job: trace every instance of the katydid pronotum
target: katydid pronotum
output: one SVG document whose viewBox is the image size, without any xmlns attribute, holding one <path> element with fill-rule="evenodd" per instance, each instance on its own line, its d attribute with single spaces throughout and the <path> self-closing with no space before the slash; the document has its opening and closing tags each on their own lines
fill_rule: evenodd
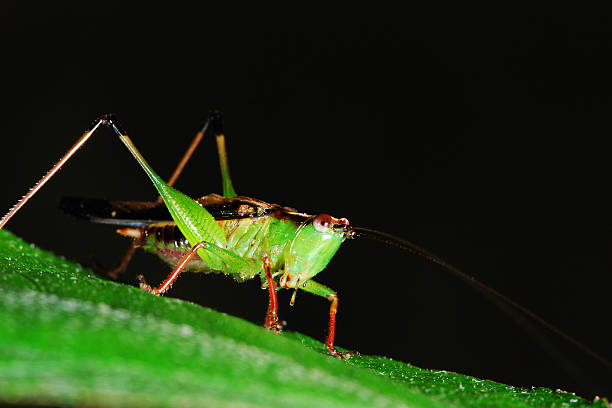
<svg viewBox="0 0 612 408">
<path fill-rule="evenodd" d="M 139 247 L 155 253 L 174 268 L 166 280 L 157 287 L 152 287 L 139 275 L 140 288 L 156 295 L 161 295 L 167 291 L 182 271 L 204 272 L 215 271 L 224 273 L 239 281 L 260 277 L 263 286 L 268 289 L 269 301 L 264 327 L 277 332 L 281 330 L 277 310 L 277 289 L 293 289 L 292 303 L 298 289 L 326 298 L 330 303 L 327 349 L 331 355 L 342 358 L 351 358 L 351 353 L 337 351 L 335 344 L 335 319 L 339 302 L 337 292 L 311 279 L 325 268 L 344 240 L 362 236 L 381 241 L 422 256 L 450 271 L 481 291 L 498 299 L 507 307 L 517 309 L 606 364 L 609 363 L 567 335 L 526 309 L 492 289 L 473 279 L 460 270 L 412 243 L 379 231 L 353 226 L 344 218 L 336 218 L 326 214 L 310 215 L 285 207 L 236 194 L 229 173 L 221 114 L 216 110 L 209 117 L 203 128 L 197 135 L 168 182 L 164 182 L 148 164 L 112 115 L 106 115 L 99 118 L 35 186 L 0 220 L 0 229 L 74 155 L 101 126 L 108 126 L 121 140 L 151 179 L 160 196 L 158 202 L 138 202 L 68 199 L 62 200 L 62 207 L 71 214 L 95 222 L 120 225 L 119 234 L 133 238 L 133 242 L 118 267 L 108 272 L 112 278 L 125 269 L 134 251 Z M 203 136 L 211 127 L 216 138 L 222 178 L 223 195 L 211 194 L 193 200 L 172 187 Z"/>
</svg>

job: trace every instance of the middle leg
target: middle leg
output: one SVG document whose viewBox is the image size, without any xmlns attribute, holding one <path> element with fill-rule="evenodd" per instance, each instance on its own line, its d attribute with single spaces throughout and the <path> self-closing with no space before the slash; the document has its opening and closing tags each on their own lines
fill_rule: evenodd
<svg viewBox="0 0 612 408">
<path fill-rule="evenodd" d="M 263 255 L 263 263 L 267 281 L 268 282 L 269 298 L 269 303 L 264 324 L 264 327 L 271 331 L 278 333 L 282 332 L 282 325 L 279 321 L 278 316 L 278 304 L 276 290 L 276 286 L 272 274 L 270 264 L 270 259 L 268 255 Z"/>
</svg>

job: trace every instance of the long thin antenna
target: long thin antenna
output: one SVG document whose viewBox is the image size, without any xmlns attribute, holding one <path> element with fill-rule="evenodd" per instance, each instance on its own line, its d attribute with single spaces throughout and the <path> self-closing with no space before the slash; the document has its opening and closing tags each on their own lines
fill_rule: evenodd
<svg viewBox="0 0 612 408">
<path fill-rule="evenodd" d="M 595 352 L 588 347 L 572 337 L 537 315 L 533 312 L 492 288 L 479 281 L 435 255 L 412 243 L 388 233 L 372 229 L 359 227 L 352 227 L 356 232 L 356 236 L 372 239 L 394 246 L 427 259 L 441 266 L 485 294 L 501 300 L 506 304 L 518 310 L 524 314 L 575 346 L 610 369 L 612 369 L 612 363 L 604 357 Z"/>
<path fill-rule="evenodd" d="M 106 123 L 107 117 L 103 116 L 94 122 L 94 124 L 91 129 L 83 133 L 83 134 L 77 141 L 53 167 L 8 211 L 0 220 L 0 231 L 8 221 L 19 211 L 21 207 L 43 187 L 55 174 L 83 145 L 89 139 L 99 126 Z"/>
</svg>

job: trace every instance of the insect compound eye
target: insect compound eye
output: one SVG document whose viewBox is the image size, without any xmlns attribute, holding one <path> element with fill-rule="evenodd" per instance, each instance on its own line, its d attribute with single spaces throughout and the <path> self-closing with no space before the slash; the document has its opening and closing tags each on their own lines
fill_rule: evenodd
<svg viewBox="0 0 612 408">
<path fill-rule="evenodd" d="M 330 231 L 333 225 L 331 216 L 326 214 L 319 214 L 321 215 L 316 216 L 313 221 L 313 226 L 315 230 L 321 233 L 325 233 Z"/>
</svg>

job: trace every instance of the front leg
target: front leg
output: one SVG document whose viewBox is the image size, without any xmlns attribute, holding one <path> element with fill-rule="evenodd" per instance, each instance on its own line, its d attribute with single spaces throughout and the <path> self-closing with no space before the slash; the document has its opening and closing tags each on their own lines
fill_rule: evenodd
<svg viewBox="0 0 612 408">
<path fill-rule="evenodd" d="M 341 352 L 336 349 L 334 344 L 335 336 L 335 319 L 337 312 L 339 300 L 335 291 L 323 285 L 312 280 L 308 280 L 303 284 L 299 285 L 299 288 L 311 293 L 324 297 L 330 301 L 330 314 L 328 335 L 326 345 L 330 354 L 339 358 L 350 359 L 353 353 L 347 352 Z"/>
</svg>

